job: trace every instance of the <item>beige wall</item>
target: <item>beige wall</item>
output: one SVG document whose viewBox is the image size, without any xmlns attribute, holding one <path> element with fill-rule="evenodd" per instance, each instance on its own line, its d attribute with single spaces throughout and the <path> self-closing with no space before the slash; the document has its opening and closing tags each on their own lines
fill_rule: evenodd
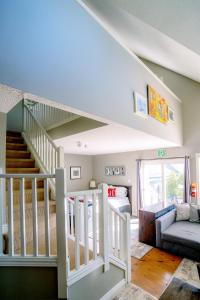
<svg viewBox="0 0 200 300">
<path fill-rule="evenodd" d="M 89 188 L 89 183 L 90 179 L 93 177 L 93 157 L 88 155 L 79 155 L 69 154 L 65 154 L 65 167 L 67 171 L 67 190 L 70 191 L 76 191 L 85 190 Z M 81 166 L 81 179 L 77 179 L 73 180 L 70 179 L 70 167 L 73 166 Z"/>
<path fill-rule="evenodd" d="M 182 99 L 183 105 L 183 133 L 184 143 L 183 147 L 167 149 L 167 157 L 190 155 L 191 159 L 191 177 L 192 181 L 197 181 L 195 154 L 200 152 L 200 84 L 185 77 L 149 62 L 144 61 L 158 76 L 163 78 L 164 81 L 175 94 Z M 149 151 L 143 151 L 122 153 L 97 156 L 94 157 L 94 177 L 99 181 L 103 180 L 104 181 L 113 184 L 133 185 L 133 206 L 135 214 L 137 210 L 136 199 L 136 158 L 157 158 L 156 150 L 151 150 Z M 116 177 L 106 177 L 104 169 L 106 165 L 124 165 L 126 168 L 126 176 Z M 173 131 L 170 132 L 173 136 Z"/>
<path fill-rule="evenodd" d="M 5 167 L 6 149 L 6 114 L 0 112 L 0 174 L 1 172 L 5 173 Z M 1 188 L 0 186 L 0 201 L 2 201 L 4 207 L 5 207 L 4 194 L 4 188 Z M 5 213 L 0 211 L 0 224 L 4 224 L 5 222 Z M 3 222 L 1 223 L 1 217 L 3 218 Z M 0 184 L 4 184 L 2 183 L 0 183 Z"/>
</svg>

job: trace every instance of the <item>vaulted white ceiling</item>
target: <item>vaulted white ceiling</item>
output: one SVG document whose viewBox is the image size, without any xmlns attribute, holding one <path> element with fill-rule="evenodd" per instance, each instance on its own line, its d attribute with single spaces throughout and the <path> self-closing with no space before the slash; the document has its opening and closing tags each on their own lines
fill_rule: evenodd
<svg viewBox="0 0 200 300">
<path fill-rule="evenodd" d="M 100 0 L 82 0 L 104 23 L 110 32 L 116 36 L 131 50 L 138 55 L 197 81 L 200 81 L 200 37 L 199 33 L 200 23 L 200 19 L 199 15 L 200 9 L 200 0 L 194 0 L 192 1 L 186 0 Z"/>
</svg>

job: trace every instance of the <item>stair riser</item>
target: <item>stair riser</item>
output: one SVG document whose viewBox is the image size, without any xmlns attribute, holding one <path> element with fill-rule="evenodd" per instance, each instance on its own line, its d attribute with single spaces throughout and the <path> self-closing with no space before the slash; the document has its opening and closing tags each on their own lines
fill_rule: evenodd
<svg viewBox="0 0 200 300">
<path fill-rule="evenodd" d="M 26 152 L 14 151 L 11 150 L 6 152 L 6 157 L 9 158 L 14 158 L 29 159 L 31 157 L 31 153 L 30 152 Z"/>
<path fill-rule="evenodd" d="M 6 149 L 9 150 L 21 150 L 26 151 L 27 149 L 27 145 L 23 144 L 8 143 L 6 145 Z"/>
<path fill-rule="evenodd" d="M 7 131 L 7 136 L 16 137 L 21 137 L 21 133 L 19 132 L 17 132 Z"/>
<path fill-rule="evenodd" d="M 35 166 L 35 162 L 31 160 L 29 161 L 8 161 L 7 159 L 6 166 L 8 168 L 27 168 L 25 167 L 29 168 L 33 168 Z"/>
</svg>

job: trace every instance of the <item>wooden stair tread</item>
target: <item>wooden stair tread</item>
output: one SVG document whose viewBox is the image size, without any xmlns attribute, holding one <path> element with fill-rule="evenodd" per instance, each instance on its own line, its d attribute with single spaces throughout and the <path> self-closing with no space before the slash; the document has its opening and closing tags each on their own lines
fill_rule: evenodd
<svg viewBox="0 0 200 300">
<path fill-rule="evenodd" d="M 6 149 L 9 150 L 26 150 L 27 149 L 27 145 L 26 144 L 12 143 L 6 143 Z"/>
<path fill-rule="evenodd" d="M 26 168 L 35 167 L 35 160 L 31 158 L 7 158 L 6 161 L 6 167 L 9 168 Z"/>
<path fill-rule="evenodd" d="M 36 173 L 35 174 L 39 173 L 40 169 L 35 167 L 36 168 L 6 168 L 6 172 L 9 174 L 32 174 Z"/>
<path fill-rule="evenodd" d="M 7 143 L 11 143 L 24 144 L 24 139 L 21 137 L 20 137 L 16 136 L 18 137 L 6 136 L 6 141 Z"/>
<path fill-rule="evenodd" d="M 6 156 L 7 160 L 9 158 L 29 158 L 31 157 L 31 153 L 29 151 L 23 150 L 17 150 L 7 149 L 6 152 Z"/>
<path fill-rule="evenodd" d="M 31 158 L 7 158 L 7 161 L 19 161 L 23 162 L 30 161 L 35 162 L 35 160 Z"/>
</svg>

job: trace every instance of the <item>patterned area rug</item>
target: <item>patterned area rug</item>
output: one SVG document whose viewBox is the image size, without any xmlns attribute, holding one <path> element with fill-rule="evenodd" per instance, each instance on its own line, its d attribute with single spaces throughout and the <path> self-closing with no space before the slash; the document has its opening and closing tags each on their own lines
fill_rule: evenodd
<svg viewBox="0 0 200 300">
<path fill-rule="evenodd" d="M 158 299 L 154 297 L 142 289 L 137 286 L 133 284 L 129 284 L 125 289 L 123 289 L 119 295 L 112 300 L 156 300 Z"/>
<path fill-rule="evenodd" d="M 173 299 L 180 300 L 200 300 L 200 281 L 197 266 L 197 262 L 187 259 L 183 259 L 181 263 L 176 271 L 172 280 L 169 285 L 160 298 L 160 300 L 169 300 Z"/>
<path fill-rule="evenodd" d="M 197 266 L 198 263 L 194 261 L 184 258 L 176 271 L 174 275 L 174 277 L 178 278 L 191 285 L 195 287 L 200 289 L 200 281 Z"/>
<path fill-rule="evenodd" d="M 136 257 L 134 258 L 140 259 L 150 251 L 153 247 L 150 246 L 145 244 L 138 241 L 139 229 L 139 220 L 135 218 L 132 218 L 131 221 L 131 256 Z"/>
</svg>

